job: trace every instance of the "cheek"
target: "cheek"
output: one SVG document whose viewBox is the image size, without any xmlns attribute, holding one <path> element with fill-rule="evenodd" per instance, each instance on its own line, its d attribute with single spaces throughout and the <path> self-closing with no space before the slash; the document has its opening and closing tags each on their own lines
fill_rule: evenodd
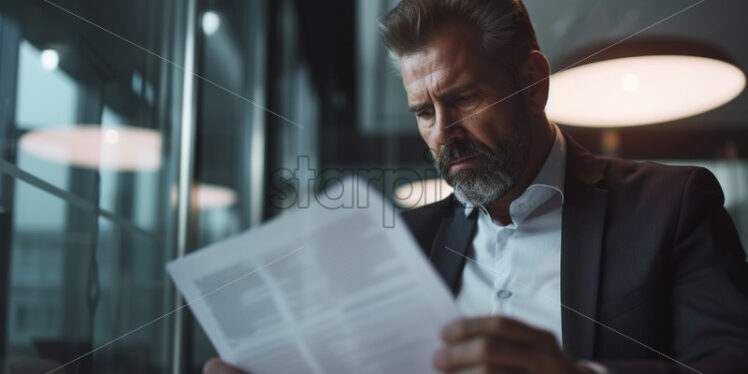
<svg viewBox="0 0 748 374">
<path fill-rule="evenodd" d="M 513 125 L 510 120 L 502 118 L 498 116 L 486 116 L 481 118 L 476 118 L 476 121 L 465 127 L 468 133 L 468 138 L 478 142 L 489 148 L 495 153 L 500 149 L 505 148 L 505 143 L 510 141 L 514 138 L 512 133 Z"/>
<path fill-rule="evenodd" d="M 430 141 L 430 130 L 424 128 L 419 126 L 418 130 L 423 140 L 426 144 L 433 154 L 438 151 Z"/>
</svg>

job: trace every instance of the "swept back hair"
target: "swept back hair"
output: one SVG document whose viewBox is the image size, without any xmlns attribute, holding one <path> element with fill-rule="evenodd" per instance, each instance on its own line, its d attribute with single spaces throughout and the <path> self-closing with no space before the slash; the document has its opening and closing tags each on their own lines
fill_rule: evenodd
<svg viewBox="0 0 748 374">
<path fill-rule="evenodd" d="M 521 0 L 403 0 L 387 14 L 380 24 L 380 35 L 394 62 L 399 63 L 400 58 L 405 54 L 417 52 L 428 44 L 440 28 L 449 23 L 461 23 L 475 31 L 480 38 L 481 45 L 488 56 L 496 58 L 496 62 L 502 64 L 515 76 L 530 53 L 534 50 L 540 50 L 528 12 Z"/>
</svg>

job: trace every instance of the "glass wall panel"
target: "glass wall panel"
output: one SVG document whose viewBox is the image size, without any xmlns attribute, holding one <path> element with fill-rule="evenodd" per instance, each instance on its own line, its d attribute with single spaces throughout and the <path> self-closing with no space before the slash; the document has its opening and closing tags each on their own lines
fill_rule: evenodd
<svg viewBox="0 0 748 374">
<path fill-rule="evenodd" d="M 63 364 L 62 373 L 162 373 L 171 372 L 173 331 L 170 318 L 157 319 L 175 308 L 173 289 L 163 267 L 175 254 L 175 209 L 179 159 L 185 48 L 187 2 L 138 0 L 123 2 L 70 1 L 46 2 L 11 0 L 0 3 L 0 207 L 0 351 L 1 371 L 12 373 L 47 372 Z"/>
<path fill-rule="evenodd" d="M 196 130 L 195 174 L 194 195 L 192 249 L 199 248 L 237 233 L 262 219 L 262 195 L 265 164 L 265 126 L 266 42 L 268 9 L 264 0 L 217 0 L 198 2 L 199 25 L 197 39 L 200 46 L 198 57 L 199 64 L 197 84 L 199 95 Z M 200 373 L 204 362 L 217 354 L 196 321 L 190 317 L 186 342 L 184 349 L 188 362 L 187 372 Z"/>
</svg>

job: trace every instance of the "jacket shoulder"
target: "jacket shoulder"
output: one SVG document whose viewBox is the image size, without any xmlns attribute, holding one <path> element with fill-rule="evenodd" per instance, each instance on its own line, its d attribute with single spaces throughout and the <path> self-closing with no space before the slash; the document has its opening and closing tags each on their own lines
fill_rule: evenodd
<svg viewBox="0 0 748 374">
<path fill-rule="evenodd" d="M 432 221 L 439 220 L 453 215 L 455 210 L 460 205 L 452 195 L 451 195 L 444 199 L 424 206 L 416 208 L 405 210 L 400 213 L 401 216 L 405 221 L 411 230 L 417 229 Z"/>
<path fill-rule="evenodd" d="M 428 253 L 434 238 L 446 218 L 452 217 L 461 206 L 451 194 L 450 196 L 440 201 L 416 208 L 408 210 L 402 211 L 400 215 L 410 231 L 424 252 Z"/>
<path fill-rule="evenodd" d="M 665 194 L 680 198 L 688 190 L 696 189 L 716 198 L 722 202 L 723 198 L 722 190 L 716 178 L 708 169 L 698 166 L 667 165 L 649 161 L 645 162 L 601 157 L 600 159 L 606 164 L 604 181 L 605 187 L 614 192 L 623 192 L 627 191 L 636 192 L 659 199 L 663 198 Z"/>
</svg>

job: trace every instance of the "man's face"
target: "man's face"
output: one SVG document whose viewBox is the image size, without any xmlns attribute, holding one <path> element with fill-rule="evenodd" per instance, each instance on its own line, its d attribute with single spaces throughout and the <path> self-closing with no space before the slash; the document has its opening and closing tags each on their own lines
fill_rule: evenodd
<svg viewBox="0 0 748 374">
<path fill-rule="evenodd" d="M 473 33 L 460 26 L 445 27 L 423 50 L 402 56 L 401 64 L 402 74 L 411 110 L 416 116 L 420 133 L 432 152 L 436 166 L 448 184 L 454 187 L 456 197 L 463 202 L 475 205 L 485 205 L 500 198 L 513 187 L 525 169 L 532 139 L 531 119 L 524 95 L 520 93 L 507 98 L 520 89 L 517 77 L 513 77 L 504 67 L 485 55 Z"/>
</svg>

